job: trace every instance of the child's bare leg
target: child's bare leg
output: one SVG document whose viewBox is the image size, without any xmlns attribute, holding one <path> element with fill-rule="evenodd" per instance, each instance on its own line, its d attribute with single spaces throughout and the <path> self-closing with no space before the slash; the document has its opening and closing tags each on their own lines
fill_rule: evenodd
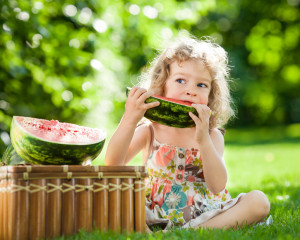
<svg viewBox="0 0 300 240">
<path fill-rule="evenodd" d="M 265 217 L 268 215 L 270 208 L 270 204 L 265 194 L 257 190 L 248 193 L 241 198 L 236 205 L 224 212 L 218 215 L 206 222 L 196 227 L 197 228 L 201 227 L 202 228 L 227 228 L 239 226 L 246 224 L 250 225 L 250 224 L 261 221 Z"/>
</svg>

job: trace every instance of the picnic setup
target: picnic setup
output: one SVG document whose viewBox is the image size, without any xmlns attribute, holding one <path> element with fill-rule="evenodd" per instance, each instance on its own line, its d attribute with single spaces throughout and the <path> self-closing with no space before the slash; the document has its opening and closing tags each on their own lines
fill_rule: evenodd
<svg viewBox="0 0 300 240">
<path fill-rule="evenodd" d="M 262 239 L 266 240 L 300 239 L 300 93 L 300 0 L 258 1 L 247 0 L 217 1 L 174 0 L 124 1 L 71 0 L 67 1 L 39 0 L 5 0 L 0 2 L 0 191 L 0 240 L 87 240 L 91 239 L 154 240 L 199 239 L 203 240 Z"/>
<path fill-rule="evenodd" d="M 84 166 L 83 163 L 98 156 L 102 150 L 105 139 L 105 134 L 103 130 L 87 128 L 72 124 L 24 117 L 14 117 L 11 130 L 12 146 L 8 147 L 4 161 L 6 165 L 0 166 L 0 239 L 6 240 L 11 239 L 40 239 L 71 235 L 82 229 L 88 231 L 99 229 L 105 231 L 110 230 L 120 232 L 145 232 L 145 185 L 143 181 L 146 175 L 144 166 Z"/>
</svg>

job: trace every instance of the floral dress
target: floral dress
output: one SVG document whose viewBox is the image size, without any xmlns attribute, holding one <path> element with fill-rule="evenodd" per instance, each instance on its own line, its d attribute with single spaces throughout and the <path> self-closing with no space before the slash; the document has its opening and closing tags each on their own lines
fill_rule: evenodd
<svg viewBox="0 0 300 240">
<path fill-rule="evenodd" d="M 241 194 L 236 198 L 232 199 L 230 195 L 226 189 L 217 194 L 213 194 L 206 185 L 203 173 L 200 152 L 197 148 L 186 149 L 166 144 L 159 143 L 154 137 L 152 146 L 152 150 L 146 165 L 149 176 L 146 180 L 146 217 L 147 225 L 151 228 L 156 227 L 164 229 L 176 226 L 187 228 L 194 227 L 206 221 L 227 209 L 235 205 L 238 200 L 243 194 Z"/>
</svg>

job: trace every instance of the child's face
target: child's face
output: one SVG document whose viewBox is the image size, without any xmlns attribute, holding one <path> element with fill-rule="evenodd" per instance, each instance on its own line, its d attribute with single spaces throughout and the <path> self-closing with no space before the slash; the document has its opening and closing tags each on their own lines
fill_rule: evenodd
<svg viewBox="0 0 300 240">
<path fill-rule="evenodd" d="M 211 76 L 206 66 L 199 60 L 189 60 L 179 63 L 176 61 L 170 64 L 170 74 L 166 81 L 164 89 L 164 96 L 170 98 L 194 103 L 208 105 L 208 99 L 211 88 L 211 84 L 212 80 Z"/>
</svg>

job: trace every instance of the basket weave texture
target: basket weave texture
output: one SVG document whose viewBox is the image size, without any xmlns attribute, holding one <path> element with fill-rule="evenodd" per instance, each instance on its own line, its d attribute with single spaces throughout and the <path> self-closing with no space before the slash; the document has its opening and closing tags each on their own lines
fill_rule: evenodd
<svg viewBox="0 0 300 240">
<path fill-rule="evenodd" d="M 69 165 L 54 166 L 38 165 L 27 165 L 23 166 L 0 166 L 0 239 L 32 239 L 49 238 L 72 235 L 82 229 L 89 231 L 95 229 L 128 232 L 145 232 L 145 186 L 144 179 L 147 175 L 143 166 L 91 166 Z"/>
</svg>

